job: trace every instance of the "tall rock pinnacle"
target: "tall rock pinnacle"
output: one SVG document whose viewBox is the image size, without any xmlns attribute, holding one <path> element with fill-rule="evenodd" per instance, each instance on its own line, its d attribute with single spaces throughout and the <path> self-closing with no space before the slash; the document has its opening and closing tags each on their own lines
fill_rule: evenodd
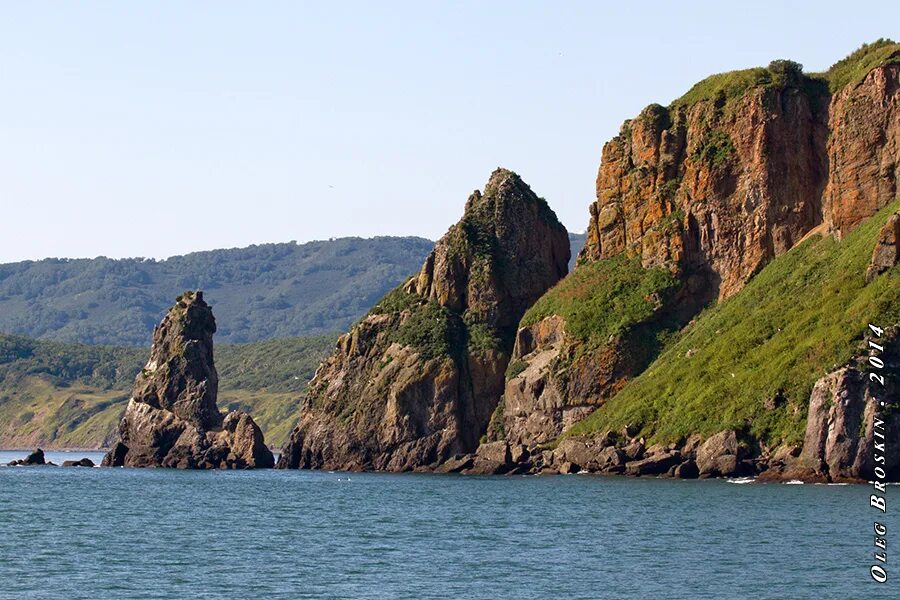
<svg viewBox="0 0 900 600">
<path fill-rule="evenodd" d="M 249 415 L 239 411 L 230 413 L 223 418 L 216 405 L 218 378 L 213 359 L 213 335 L 216 330 L 215 318 L 201 291 L 183 293 L 154 331 L 150 359 L 136 379 L 132 395 L 119 428 L 119 440 L 103 460 L 103 466 L 199 468 L 265 468 L 274 466 L 273 455 L 264 444 L 262 432 Z"/>
<path fill-rule="evenodd" d="M 545 201 L 537 196 L 514 172 L 499 168 L 492 174 L 483 192 L 475 191 L 467 201 L 463 218 L 438 242 L 418 274 L 384 297 L 370 313 L 339 339 L 334 354 L 322 363 L 310 385 L 300 421 L 282 452 L 279 468 L 367 469 L 401 471 L 440 464 L 456 454 L 474 451 L 499 400 L 518 322 L 527 307 L 566 274 L 570 252 L 567 233 Z"/>
</svg>

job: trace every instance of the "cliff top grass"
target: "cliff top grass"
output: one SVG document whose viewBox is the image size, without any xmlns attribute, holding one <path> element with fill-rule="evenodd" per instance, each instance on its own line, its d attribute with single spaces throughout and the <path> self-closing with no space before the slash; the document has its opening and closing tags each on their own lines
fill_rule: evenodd
<svg viewBox="0 0 900 600">
<path fill-rule="evenodd" d="M 529 326 L 550 315 L 559 315 L 565 319 L 567 334 L 585 342 L 597 341 L 604 342 L 612 335 L 651 317 L 655 310 L 655 304 L 650 297 L 655 294 L 663 294 L 677 286 L 677 280 L 667 270 L 660 268 L 642 269 L 639 257 L 616 256 L 611 258 L 581 265 L 540 298 L 524 315 L 520 326 Z"/>
<path fill-rule="evenodd" d="M 782 443 L 801 444 L 804 435 L 810 391 L 818 379 L 849 361 L 855 354 L 871 319 L 882 325 L 900 323 L 900 268 L 893 268 L 866 286 L 864 276 L 877 236 L 889 214 L 900 207 L 897 200 L 839 242 L 830 237 L 813 237 L 769 263 L 740 293 L 697 316 L 641 375 L 627 384 L 621 392 L 566 434 L 590 434 L 610 430 L 618 431 L 627 424 L 635 426 L 653 442 L 669 442 L 694 433 L 708 436 L 726 429 L 737 429 L 771 445 Z"/>
<path fill-rule="evenodd" d="M 870 44 L 865 44 L 845 58 L 837 62 L 825 72 L 803 75 L 802 65 L 788 60 L 775 60 L 767 67 L 758 67 L 715 74 L 704 79 L 691 87 L 689 91 L 671 103 L 670 107 L 690 106 L 702 101 L 727 101 L 740 97 L 749 90 L 758 87 L 783 87 L 787 84 L 813 84 L 817 81 L 822 81 L 828 84 L 829 92 L 834 93 L 848 85 L 854 85 L 862 81 L 866 74 L 874 68 L 895 62 L 900 62 L 900 45 L 892 40 L 882 38 Z"/>
<path fill-rule="evenodd" d="M 749 89 L 769 83 L 771 78 L 768 69 L 761 67 L 732 71 L 711 75 L 692 86 L 688 92 L 672 102 L 671 107 L 684 106 L 690 106 L 705 100 L 712 101 L 722 97 L 727 100 L 741 96 Z"/>
<path fill-rule="evenodd" d="M 828 81 L 830 92 L 834 93 L 848 85 L 855 85 L 862 81 L 871 69 L 884 65 L 900 62 L 900 45 L 890 39 L 882 38 L 870 44 L 865 44 L 845 58 L 832 65 L 826 72 L 812 75 L 810 76 Z"/>
</svg>

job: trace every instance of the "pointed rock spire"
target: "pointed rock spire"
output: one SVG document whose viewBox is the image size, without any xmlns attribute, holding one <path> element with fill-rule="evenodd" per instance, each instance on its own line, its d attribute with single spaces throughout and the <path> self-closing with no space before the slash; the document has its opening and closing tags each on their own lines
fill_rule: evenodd
<svg viewBox="0 0 900 600">
<path fill-rule="evenodd" d="M 119 439 L 103 460 L 103 466 L 129 466 L 140 467 L 157 466 L 183 468 L 264 468 L 273 466 L 275 459 L 264 443 L 262 432 L 249 415 L 236 411 L 223 418 L 216 405 L 218 378 L 213 359 L 213 335 L 217 328 L 211 307 L 204 301 L 202 291 L 182 294 L 154 331 L 150 357 L 145 367 L 136 378 L 132 395 L 119 428 Z"/>
</svg>

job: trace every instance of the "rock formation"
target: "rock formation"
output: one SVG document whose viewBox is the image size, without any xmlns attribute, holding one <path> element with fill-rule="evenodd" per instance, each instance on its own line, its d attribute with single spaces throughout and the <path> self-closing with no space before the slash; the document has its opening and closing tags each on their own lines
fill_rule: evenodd
<svg viewBox="0 0 900 600">
<path fill-rule="evenodd" d="M 732 99 L 724 94 L 692 102 L 678 101 L 667 108 L 654 104 L 623 126 L 621 133 L 605 145 L 597 181 L 597 200 L 591 207 L 587 238 L 579 261 L 597 260 L 624 253 L 639 256 L 644 266 L 664 265 L 692 279 L 694 292 L 722 299 L 733 294 L 771 258 L 790 249 L 820 223 L 840 237 L 897 197 L 900 174 L 900 52 L 886 64 L 872 69 L 860 83 L 848 85 L 831 97 L 824 83 L 790 70 L 782 82 L 753 86 Z"/>
<path fill-rule="evenodd" d="M 63 461 L 62 466 L 65 467 L 86 467 L 90 468 L 95 466 L 94 462 L 88 458 L 83 458 L 79 460 L 69 460 Z"/>
<path fill-rule="evenodd" d="M 900 213 L 895 213 L 889 217 L 887 222 L 881 230 L 866 273 L 866 280 L 868 284 L 882 273 L 900 263 Z"/>
<path fill-rule="evenodd" d="M 154 330 L 150 359 L 135 381 L 133 392 L 119 427 L 119 439 L 102 461 L 103 466 L 198 468 L 268 468 L 274 465 L 273 453 L 265 446 L 261 431 L 249 415 L 239 411 L 232 412 L 223 418 L 216 405 L 218 378 L 213 359 L 213 336 L 216 326 L 212 311 L 203 299 L 202 291 L 184 293 Z"/>
<path fill-rule="evenodd" d="M 652 311 L 602 341 L 574 334 L 562 313 L 548 314 L 539 321 L 524 323 L 518 332 L 503 400 L 491 428 L 491 439 L 533 447 L 550 442 L 605 402 L 652 362 L 658 347 L 653 337 L 660 331 L 680 329 L 707 304 L 735 295 L 765 264 L 817 231 L 840 237 L 897 197 L 900 168 L 900 51 L 896 50 L 868 72 L 832 93 L 826 80 L 805 76 L 798 65 L 784 61 L 740 74 L 751 81 L 742 88 L 719 84 L 733 73 L 709 78 L 668 107 L 653 104 L 622 126 L 620 134 L 604 145 L 584 248 L 569 280 L 611 260 L 635 260 L 648 278 L 653 269 L 665 269 L 678 280 L 677 288 L 647 295 Z M 898 219 L 892 218 L 875 250 L 868 279 L 897 263 Z M 602 278 L 591 284 L 586 276 L 584 285 L 605 286 Z"/>
<path fill-rule="evenodd" d="M 886 366 L 878 372 L 885 378 L 885 386 L 872 382 L 865 359 L 857 359 L 817 381 L 811 394 L 803 447 L 799 457 L 786 459 L 769 477 L 815 481 L 853 481 L 873 478 L 876 415 L 880 424 L 879 432 L 892 448 L 900 438 L 900 421 L 896 409 L 888 410 L 879 407 L 879 401 L 896 401 L 900 376 L 900 330 L 892 326 L 878 342 L 886 349 L 880 356 Z M 892 481 L 900 481 L 900 456 L 895 452 L 885 452 L 885 462 L 882 466 Z M 865 357 L 868 349 L 861 346 L 859 355 Z"/>
<path fill-rule="evenodd" d="M 46 463 L 44 453 L 42 449 L 38 448 L 23 459 L 10 461 L 7 466 L 33 466 L 52 465 L 53 463 Z"/>
<path fill-rule="evenodd" d="M 829 109 L 829 138 L 827 146 L 828 176 L 823 198 L 823 215 L 828 227 L 840 237 L 846 234 L 862 221 L 898 197 L 900 176 L 900 51 L 884 65 L 870 70 L 858 85 L 847 85 L 832 97 Z"/>
<path fill-rule="evenodd" d="M 339 339 L 334 354 L 322 363 L 310 384 L 299 423 L 282 452 L 278 467 L 401 471 L 440 465 L 456 456 L 474 451 L 503 390 L 504 377 L 517 325 L 525 310 L 566 273 L 570 250 L 566 231 L 550 208 L 516 174 L 500 168 L 493 173 L 482 192 L 475 191 L 467 201 L 462 219 L 439 241 L 418 274 L 383 298 L 375 308 Z"/>
</svg>

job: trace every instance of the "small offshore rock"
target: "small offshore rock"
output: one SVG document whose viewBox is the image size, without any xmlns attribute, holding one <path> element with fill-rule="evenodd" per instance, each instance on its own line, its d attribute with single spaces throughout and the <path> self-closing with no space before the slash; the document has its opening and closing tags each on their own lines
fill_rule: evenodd
<svg viewBox="0 0 900 600">
<path fill-rule="evenodd" d="M 35 466 L 46 465 L 44 453 L 42 449 L 38 448 L 27 456 L 26 458 L 12 461 L 8 463 L 8 466 Z M 50 466 L 55 466 L 51 462 Z"/>
</svg>

